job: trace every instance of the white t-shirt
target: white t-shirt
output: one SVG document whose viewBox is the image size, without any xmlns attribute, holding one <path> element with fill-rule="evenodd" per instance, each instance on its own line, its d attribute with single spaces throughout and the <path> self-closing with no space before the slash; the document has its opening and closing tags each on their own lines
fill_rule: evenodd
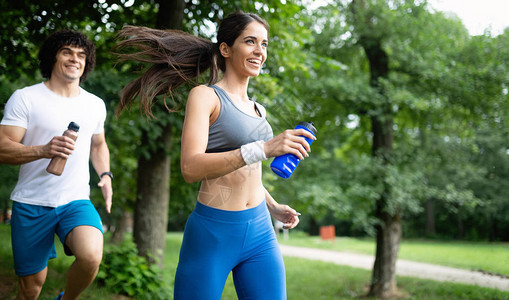
<svg viewBox="0 0 509 300">
<path fill-rule="evenodd" d="M 64 170 L 61 176 L 56 176 L 47 172 L 46 168 L 51 159 L 40 159 L 21 165 L 17 184 L 11 195 L 11 199 L 18 202 L 42 206 L 57 207 L 68 203 L 74 200 L 89 199 L 90 195 L 90 186 L 89 161 L 92 135 L 102 133 L 106 116 L 106 110 L 104 102 L 99 98 L 81 88 L 79 96 L 67 98 L 60 96 L 50 90 L 44 83 L 41 83 L 15 91 L 6 104 L 4 116 L 0 124 L 22 127 L 27 130 L 21 142 L 26 146 L 47 144 L 53 137 L 62 135 L 72 120 L 80 126 L 74 152 L 69 156 Z"/>
</svg>

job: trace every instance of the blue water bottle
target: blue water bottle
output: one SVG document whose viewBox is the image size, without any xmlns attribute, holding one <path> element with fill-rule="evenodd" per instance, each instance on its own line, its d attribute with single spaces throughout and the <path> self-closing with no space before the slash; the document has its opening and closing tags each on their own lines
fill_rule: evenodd
<svg viewBox="0 0 509 300">
<path fill-rule="evenodd" d="M 290 177 L 300 161 L 298 157 L 292 154 L 288 153 L 283 155 L 276 157 L 273 161 L 270 166 L 273 172 L 279 176 L 286 179 Z M 310 132 L 315 136 L 316 136 L 317 131 L 312 122 L 300 122 L 294 129 L 298 129 L 302 128 Z M 309 145 L 314 141 L 306 137 L 305 138 Z"/>
</svg>

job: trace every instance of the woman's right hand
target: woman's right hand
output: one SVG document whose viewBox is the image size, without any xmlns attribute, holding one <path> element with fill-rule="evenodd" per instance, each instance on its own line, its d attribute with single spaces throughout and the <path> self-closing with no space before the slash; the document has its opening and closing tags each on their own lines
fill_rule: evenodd
<svg viewBox="0 0 509 300">
<path fill-rule="evenodd" d="M 307 130 L 303 129 L 288 129 L 283 132 L 272 139 L 264 143 L 264 150 L 267 158 L 279 156 L 285 154 L 290 153 L 296 156 L 301 160 L 309 156 L 307 152 L 311 152 L 310 146 L 304 137 L 314 140 L 316 140 L 315 136 Z"/>
</svg>

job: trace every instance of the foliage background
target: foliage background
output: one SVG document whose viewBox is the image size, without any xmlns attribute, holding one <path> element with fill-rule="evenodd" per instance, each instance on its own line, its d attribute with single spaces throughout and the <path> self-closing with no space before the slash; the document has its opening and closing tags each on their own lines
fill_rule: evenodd
<svg viewBox="0 0 509 300">
<path fill-rule="evenodd" d="M 311 157 L 303 162 L 290 180 L 278 179 L 265 165 L 264 180 L 268 189 L 279 202 L 290 204 L 303 214 L 300 229 L 317 234 L 319 225 L 334 224 L 339 234 L 353 236 L 371 234 L 377 221 L 372 215 L 374 202 L 381 190 L 377 176 L 383 167 L 369 155 L 371 142 L 369 116 L 376 113 L 378 97 L 369 85 L 367 60 L 358 43 L 358 33 L 365 29 L 384 38 L 383 48 L 390 54 L 390 77 L 383 84 L 390 97 L 394 114 L 395 156 L 386 180 L 395 190 L 389 207 L 403 210 L 404 236 L 509 241 L 509 206 L 505 192 L 508 187 L 509 166 L 507 140 L 508 31 L 498 36 L 470 36 L 460 21 L 430 10 L 425 1 L 369 1 L 378 25 L 373 28 L 353 28 L 348 8 L 349 1 L 330 1 L 329 5 L 310 11 L 307 2 L 270 0 L 271 1 L 186 1 L 184 25 L 186 31 L 214 39 L 214 25 L 226 14 L 237 9 L 257 12 L 271 24 L 269 57 L 261 76 L 252 80 L 248 93 L 267 108 L 269 120 L 276 134 L 302 120 L 313 121 L 318 128 L 318 139 L 313 145 Z M 106 131 L 112 154 L 112 168 L 115 172 L 115 206 L 112 215 L 104 214 L 100 192 L 93 188 L 92 196 L 106 223 L 114 226 L 123 211 L 132 211 L 136 193 L 136 159 L 148 151 L 140 142 L 141 129 L 151 126 L 135 107 L 117 119 L 114 115 L 120 89 L 144 67 L 127 63 L 117 64 L 111 50 L 115 42 L 115 31 L 127 24 L 151 26 L 159 5 L 157 1 L 92 0 L 82 1 L 23 1 L 1 1 L 0 8 L 2 19 L 0 38 L 0 102 L 5 103 L 14 90 L 43 80 L 37 70 L 37 50 L 45 36 L 57 28 L 69 27 L 82 30 L 96 42 L 98 53 L 97 67 L 82 87 L 105 99 L 109 112 Z M 157 122 L 172 122 L 176 127 L 172 152 L 169 230 L 181 230 L 196 198 L 197 184 L 186 184 L 180 175 L 179 142 L 187 86 L 175 96 L 177 113 L 160 115 Z M 1 165 L 0 207 L 6 209 L 10 204 L 8 198 L 16 179 L 17 167 Z M 94 174 L 91 186 L 97 184 Z"/>
</svg>

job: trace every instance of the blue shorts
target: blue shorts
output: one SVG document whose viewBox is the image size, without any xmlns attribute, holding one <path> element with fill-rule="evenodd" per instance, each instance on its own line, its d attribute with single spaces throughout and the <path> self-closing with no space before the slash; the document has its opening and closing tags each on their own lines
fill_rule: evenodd
<svg viewBox="0 0 509 300">
<path fill-rule="evenodd" d="M 286 300 L 286 280 L 283 260 L 265 200 L 259 206 L 241 211 L 226 211 L 210 207 L 197 202 L 196 207 L 190 216 L 186 224 L 180 256 L 175 278 L 174 295 L 174 300 L 220 300 L 227 277 L 232 272 L 238 299 L 273 300 Z"/>
<path fill-rule="evenodd" d="M 90 200 L 77 200 L 55 208 L 21 203 L 16 201 L 13 202 L 12 212 L 11 227 L 12 246 L 15 272 L 19 276 L 25 276 L 34 274 L 43 270 L 48 265 L 48 260 L 56 257 L 56 253 L 54 241 L 55 232 L 64 246 L 66 255 L 73 255 L 70 250 L 65 244 L 66 235 L 77 226 L 86 225 L 96 227 L 103 233 L 101 218 Z"/>
</svg>

